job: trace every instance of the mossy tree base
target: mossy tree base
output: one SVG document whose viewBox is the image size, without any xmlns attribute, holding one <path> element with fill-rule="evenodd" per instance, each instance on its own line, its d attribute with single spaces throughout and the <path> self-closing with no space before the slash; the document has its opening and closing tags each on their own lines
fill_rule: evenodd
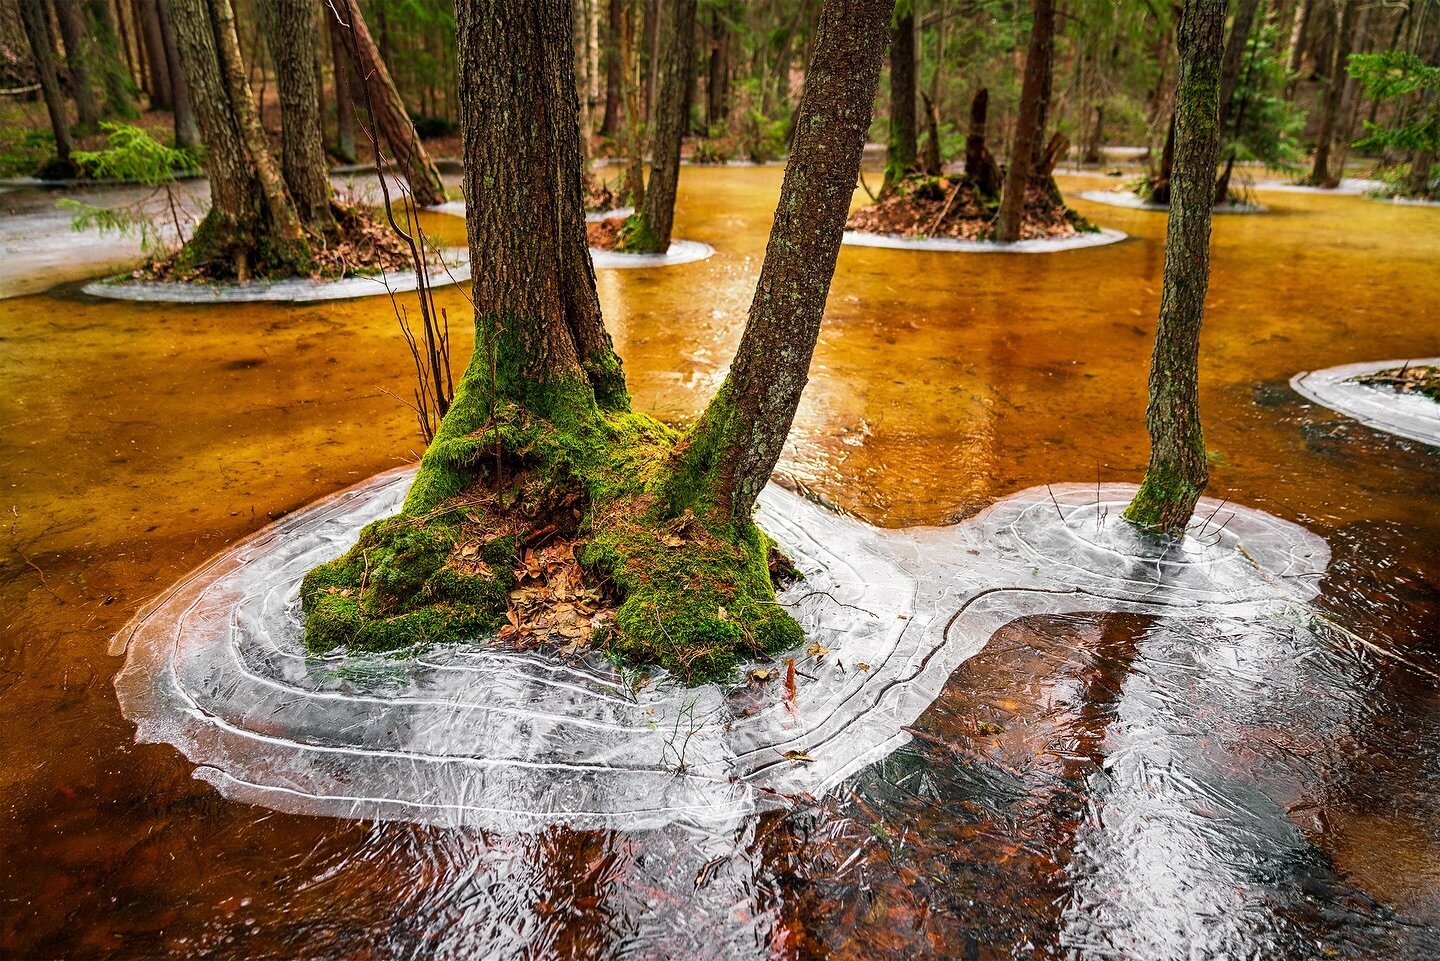
<svg viewBox="0 0 1440 961">
<path fill-rule="evenodd" d="M 510 403 L 496 406 L 493 417 L 476 398 L 483 391 L 468 377 L 450 417 L 427 453 L 402 514 L 371 524 L 347 554 L 308 573 L 302 586 L 307 648 L 316 653 L 338 648 L 392 652 L 426 644 L 481 640 L 506 625 L 517 576 L 529 549 L 543 540 L 570 538 L 590 587 L 615 607 L 613 617 L 596 633 L 593 645 L 629 665 L 659 665 L 689 684 L 727 679 L 741 662 L 801 645 L 802 629 L 775 600 L 769 540 L 753 525 L 719 522 L 702 509 L 674 515 L 664 509 L 679 434 L 644 414 L 600 411 L 577 389 L 573 397 L 556 396 L 545 419 Z"/>
<path fill-rule="evenodd" d="M 1187 481 L 1177 475 L 1157 478 L 1153 472 L 1148 472 L 1135 496 L 1123 513 L 1124 518 L 1146 531 L 1159 536 L 1179 536 L 1185 531 L 1205 487 L 1204 480 L 1197 483 Z"/>
</svg>

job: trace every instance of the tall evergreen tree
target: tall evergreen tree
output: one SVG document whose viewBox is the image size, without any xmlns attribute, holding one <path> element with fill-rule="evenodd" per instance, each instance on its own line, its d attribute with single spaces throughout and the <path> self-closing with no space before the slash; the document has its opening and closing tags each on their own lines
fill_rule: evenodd
<svg viewBox="0 0 1440 961">
<path fill-rule="evenodd" d="M 314 0 L 262 0 L 261 8 L 266 38 L 274 64 L 281 108 L 281 166 L 286 187 L 302 221 L 313 234 L 325 234 L 334 230 L 327 157 L 323 146 L 320 95 L 320 70 L 316 48 L 319 22 Z"/>
<path fill-rule="evenodd" d="M 35 66 L 55 141 L 57 158 L 64 165 L 71 165 L 70 157 L 74 145 L 64 99 L 57 75 L 54 39 L 50 32 L 49 19 L 42 0 L 18 0 L 20 17 Z"/>
<path fill-rule="evenodd" d="M 1208 481 L 1208 469 L 1199 409 L 1198 376 L 1199 339 L 1209 278 L 1210 234 L 1219 143 L 1218 123 L 1226 0 L 1187 0 L 1180 26 L 1179 49 L 1180 57 L 1175 110 L 1175 147 L 1161 305 L 1150 372 L 1147 422 L 1151 443 L 1150 461 L 1140 487 L 1124 516 L 1145 529 L 1168 535 L 1182 534 Z"/>
<path fill-rule="evenodd" d="M 583 540 L 580 562 L 613 584 L 622 602 L 607 644 L 620 655 L 657 662 L 695 681 L 728 672 L 739 657 L 793 646 L 803 639 L 797 624 L 773 602 L 765 539 L 752 524 L 753 503 L 776 463 L 804 386 L 858 170 L 892 9 L 892 0 L 825 0 L 777 213 L 744 337 L 727 380 L 695 428 L 683 437 L 630 409 L 623 373 L 603 324 L 586 244 L 568 0 L 545 0 L 522 9 L 506 0 L 460 0 L 457 6 L 468 229 L 472 261 L 487 266 L 474 277 L 476 347 L 451 409 L 426 453 L 401 514 L 370 526 L 347 556 L 309 572 L 302 593 L 311 648 L 347 644 L 381 648 L 478 635 L 503 623 L 512 567 L 531 523 L 566 525 Z M 465 523 L 481 527 L 483 562 L 451 563 L 470 542 Z"/>
<path fill-rule="evenodd" d="M 1043 140 L 1044 128 L 1052 62 L 1051 52 L 1055 26 L 1055 0 L 1034 0 L 1033 17 L 1015 136 L 1005 177 L 1000 206 L 995 229 L 995 240 L 1005 243 L 1019 241 L 1025 206 L 1035 168 L 1035 159 Z"/>
<path fill-rule="evenodd" d="M 918 142 L 916 57 L 914 0 L 897 0 L 891 35 L 889 59 L 890 114 L 885 173 L 880 195 L 888 195 L 904 177 L 915 172 L 918 166 Z"/>
</svg>

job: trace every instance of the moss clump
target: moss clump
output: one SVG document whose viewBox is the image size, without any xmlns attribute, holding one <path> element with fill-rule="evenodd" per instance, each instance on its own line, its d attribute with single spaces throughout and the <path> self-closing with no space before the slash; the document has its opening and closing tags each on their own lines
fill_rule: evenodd
<svg viewBox="0 0 1440 961">
<path fill-rule="evenodd" d="M 625 219 L 619 229 L 615 250 L 628 253 L 649 254 L 665 253 L 665 248 L 651 230 L 642 212 L 636 212 Z"/>
<path fill-rule="evenodd" d="M 347 555 L 310 571 L 302 587 L 307 647 L 317 652 L 341 646 L 369 650 L 396 650 L 424 643 L 479 639 L 505 624 L 517 566 L 536 531 L 574 539 L 580 566 L 617 610 L 596 645 L 626 663 L 663 666 L 688 684 L 730 677 L 740 661 L 801 645 L 804 633 L 777 603 L 770 575 L 771 543 L 752 523 L 734 524 L 723 512 L 707 510 L 703 484 L 685 491 L 686 509 L 676 510 L 668 493 L 679 466 L 680 434 L 643 414 L 598 408 L 588 385 L 529 384 L 524 403 L 486 404 L 479 374 L 467 373 L 450 413 L 427 453 L 401 515 L 370 524 Z"/>
<path fill-rule="evenodd" d="M 1204 476 L 1197 482 L 1186 479 L 1180 472 L 1151 464 L 1145 475 L 1139 489 L 1123 513 L 1123 517 L 1148 532 L 1159 535 L 1175 535 L 1183 532 L 1205 487 Z"/>
</svg>

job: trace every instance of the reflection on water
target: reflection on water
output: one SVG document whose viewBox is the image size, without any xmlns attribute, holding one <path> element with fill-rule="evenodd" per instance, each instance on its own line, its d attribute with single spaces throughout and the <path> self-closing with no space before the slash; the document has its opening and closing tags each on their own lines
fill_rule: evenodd
<svg viewBox="0 0 1440 961">
<path fill-rule="evenodd" d="M 296 507 L 412 456 L 404 350 L 383 300 L 312 306 L 141 306 L 90 301 L 63 290 L 0 302 L 0 449 L 9 517 L 0 558 L 0 900 L 0 953 L 11 955 L 457 956 L 492 949 L 500 957 L 818 957 L 1440 957 L 1440 554 L 1440 454 L 1307 404 L 1285 386 L 1293 372 L 1366 359 L 1440 355 L 1440 213 L 1348 198 L 1275 193 L 1270 215 L 1219 219 L 1202 372 L 1214 492 L 1302 523 L 1328 540 L 1334 556 L 1317 601 L 1345 631 L 1314 623 L 1256 636 L 1228 625 L 1075 614 L 1018 620 L 955 673 L 907 749 L 853 777 L 831 800 L 747 821 L 712 851 L 677 830 L 509 835 L 288 816 L 219 799 L 170 747 L 138 746 L 116 705 L 106 641 L 146 599 L 214 552 Z M 1106 249 L 1019 258 L 845 248 L 806 398 L 782 466 L 823 494 L 874 522 L 896 527 L 965 517 L 1004 494 L 1045 481 L 1137 480 L 1145 458 L 1144 383 L 1163 254 L 1163 216 L 1099 207 L 1084 212 L 1134 238 Z M 676 232 L 717 247 L 711 260 L 666 270 L 600 272 L 600 293 L 640 407 L 678 421 L 693 416 L 720 378 L 743 324 L 781 171 L 685 169 Z M 438 239 L 460 242 L 463 223 L 435 217 Z M 436 294 L 456 319 L 466 315 L 454 290 Z"/>
</svg>

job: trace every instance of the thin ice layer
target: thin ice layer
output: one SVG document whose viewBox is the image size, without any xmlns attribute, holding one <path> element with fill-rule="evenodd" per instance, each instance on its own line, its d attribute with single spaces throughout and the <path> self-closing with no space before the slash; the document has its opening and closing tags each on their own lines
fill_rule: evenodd
<svg viewBox="0 0 1440 961">
<path fill-rule="evenodd" d="M 1419 394 L 1398 392 L 1388 388 L 1355 382 L 1354 378 L 1384 370 L 1410 366 L 1440 366 L 1440 357 L 1355 363 L 1295 375 L 1290 382 L 1291 387 L 1309 400 L 1358 420 L 1371 428 L 1440 447 L 1440 403 Z"/>
<path fill-rule="evenodd" d="M 987 253 L 1050 253 L 1104 246 L 1127 239 L 1127 233 L 1111 229 L 1102 229 L 1061 238 L 1035 238 L 1008 243 L 980 240 L 967 240 L 945 237 L 910 238 L 901 236 L 854 231 L 845 231 L 842 241 L 845 245 L 938 252 Z"/>
<path fill-rule="evenodd" d="M 142 302 L 188 303 L 311 302 L 347 299 L 413 291 L 419 284 L 415 271 L 392 271 L 333 279 L 298 277 L 275 280 L 256 280 L 245 282 L 193 282 L 110 279 L 95 281 L 82 288 L 84 293 L 97 297 Z M 462 248 L 451 248 L 441 252 L 445 266 L 435 265 L 428 272 L 430 287 L 442 287 L 470 279 L 469 252 Z"/>
<path fill-rule="evenodd" d="M 115 643 L 130 654 L 116 684 L 123 710 L 138 726 L 138 740 L 175 744 L 224 795 L 290 812 L 527 830 L 552 823 L 637 829 L 679 823 L 716 829 L 757 810 L 786 805 L 792 796 L 820 794 L 910 739 L 905 730 L 932 703 L 957 665 L 980 650 L 995 630 L 1022 615 L 1076 611 L 1129 611 L 1259 622 L 1281 615 L 1312 597 L 1329 556 L 1321 538 L 1264 513 L 1206 502 L 1185 539 L 1160 546 L 1142 538 L 1118 516 L 1133 489 L 1125 485 L 1044 487 L 1021 491 L 957 526 L 896 531 L 876 529 L 773 485 L 762 496 L 759 522 L 793 557 L 805 577 L 782 596 L 817 647 L 795 654 L 797 689 L 792 700 L 778 677 L 750 688 L 684 688 L 663 677 L 643 687 L 598 657 L 568 661 L 462 645 L 431 649 L 410 660 L 353 657 L 314 659 L 303 656 L 297 587 L 305 571 L 344 550 L 365 523 L 398 510 L 413 474 L 390 472 L 287 518 L 218 558 L 140 614 Z"/>
<path fill-rule="evenodd" d="M 1127 190 L 1093 190 L 1080 192 L 1081 199 L 1111 206 L 1133 209 L 1162 212 L 1169 212 L 1169 206 L 1145 199 L 1133 191 Z M 1265 205 L 1231 201 L 1212 207 L 1213 214 L 1228 213 L 1247 214 L 1269 212 Z"/>
</svg>

